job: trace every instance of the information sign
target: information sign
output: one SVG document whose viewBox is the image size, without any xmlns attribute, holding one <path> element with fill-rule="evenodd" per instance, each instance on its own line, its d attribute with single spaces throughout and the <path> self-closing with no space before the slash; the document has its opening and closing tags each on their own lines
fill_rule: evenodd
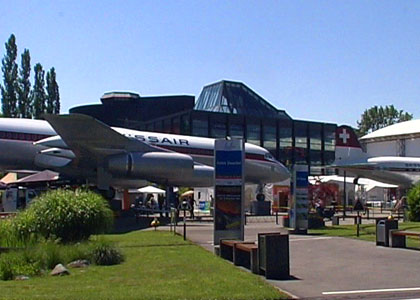
<svg viewBox="0 0 420 300">
<path fill-rule="evenodd" d="M 243 186 L 244 156 L 244 145 L 243 140 L 215 140 L 215 160 L 214 164 L 215 174 L 215 182 L 214 191 L 215 199 L 214 222 L 214 245 L 219 244 L 220 239 L 243 239 L 244 235 L 244 215 L 243 196 L 244 190 Z"/>
<path fill-rule="evenodd" d="M 308 190 L 308 165 L 295 165 L 293 169 L 292 192 L 292 200 L 291 207 L 289 213 L 289 226 L 293 228 L 297 231 L 306 232 L 308 228 L 308 213 L 309 209 Z"/>
</svg>

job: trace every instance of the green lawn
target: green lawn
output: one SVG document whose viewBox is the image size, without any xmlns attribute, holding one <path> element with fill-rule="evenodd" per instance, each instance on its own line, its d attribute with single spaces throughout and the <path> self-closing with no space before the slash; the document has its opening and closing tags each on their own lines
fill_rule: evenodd
<svg viewBox="0 0 420 300">
<path fill-rule="evenodd" d="M 183 241 L 182 237 L 175 236 L 171 233 L 162 231 L 137 231 L 126 234 L 116 235 L 106 235 L 105 239 L 111 240 L 117 243 L 127 258 L 123 264 L 112 266 L 92 266 L 86 269 L 71 269 L 71 276 L 57 277 L 44 276 L 33 278 L 27 281 L 0 281 L 0 299 L 132 299 L 277 299 L 286 297 L 258 276 L 240 269 L 212 254 L 198 246 Z"/>
<path fill-rule="evenodd" d="M 348 225 L 330 226 L 320 229 L 310 229 L 308 234 L 315 234 L 327 236 L 335 236 L 352 238 L 376 242 L 376 229 L 374 224 L 360 224 L 360 235 L 358 238 L 356 235 L 356 225 Z M 420 231 L 420 222 L 406 222 L 398 224 L 398 228 L 403 230 L 416 231 Z M 407 237 L 407 247 L 414 248 L 420 248 L 420 239 L 418 238 Z"/>
</svg>

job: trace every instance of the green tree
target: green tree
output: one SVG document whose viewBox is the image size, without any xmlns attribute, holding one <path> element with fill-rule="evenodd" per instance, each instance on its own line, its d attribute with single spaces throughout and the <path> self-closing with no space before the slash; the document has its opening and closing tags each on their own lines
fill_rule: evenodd
<svg viewBox="0 0 420 300">
<path fill-rule="evenodd" d="M 365 135 L 369 133 L 396 123 L 411 120 L 413 117 L 413 115 L 403 111 L 404 110 L 398 110 L 392 105 L 383 107 L 381 106 L 374 106 L 369 109 L 365 110 L 361 117 L 360 121 L 357 121 L 358 127 L 358 135 L 361 136 Z"/>
<path fill-rule="evenodd" d="M 56 80 L 56 75 L 54 67 L 49 70 L 46 75 L 47 89 L 47 102 L 46 109 L 47 113 L 54 114 L 59 114 L 60 110 L 60 102 L 59 91 L 59 87 Z"/>
<path fill-rule="evenodd" d="M 45 73 L 41 64 L 37 63 L 34 68 L 35 74 L 35 79 L 34 84 L 31 95 L 31 100 L 33 104 L 33 117 L 36 119 L 40 119 L 41 115 L 46 112 L 46 105 L 45 82 L 44 75 Z"/>
<path fill-rule="evenodd" d="M 21 56 L 21 66 L 19 72 L 20 77 L 18 83 L 18 102 L 19 116 L 23 118 L 32 118 L 32 109 L 30 93 L 31 86 L 30 79 L 31 66 L 30 65 L 30 52 L 26 48 Z"/>
<path fill-rule="evenodd" d="M 17 117 L 18 113 L 17 108 L 17 89 L 18 67 L 16 63 L 17 51 L 16 40 L 14 35 L 12 34 L 7 42 L 5 43 L 6 53 L 2 61 L 2 69 L 4 82 L 4 86 L 1 87 L 2 101 L 2 112 L 5 117 Z"/>
<path fill-rule="evenodd" d="M 415 185 L 417 186 L 412 187 L 409 191 L 407 195 L 407 202 L 409 211 L 408 212 L 408 217 L 410 221 L 416 221 L 416 222 L 420 221 L 420 184 Z"/>
</svg>

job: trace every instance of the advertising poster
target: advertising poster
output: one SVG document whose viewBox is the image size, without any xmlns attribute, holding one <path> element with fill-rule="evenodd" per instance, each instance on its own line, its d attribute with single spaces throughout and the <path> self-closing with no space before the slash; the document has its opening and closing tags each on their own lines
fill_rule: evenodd
<svg viewBox="0 0 420 300">
<path fill-rule="evenodd" d="M 243 239 L 244 231 L 244 218 L 243 212 L 244 208 L 243 201 L 244 190 L 243 186 L 244 156 L 244 150 L 243 140 L 215 140 L 215 183 L 214 192 L 215 200 L 214 223 L 214 244 L 219 244 L 220 239 Z"/>
<path fill-rule="evenodd" d="M 286 186 L 274 185 L 273 188 L 273 206 L 272 208 L 273 212 L 287 212 L 288 210 L 290 198 L 290 186 Z"/>
</svg>

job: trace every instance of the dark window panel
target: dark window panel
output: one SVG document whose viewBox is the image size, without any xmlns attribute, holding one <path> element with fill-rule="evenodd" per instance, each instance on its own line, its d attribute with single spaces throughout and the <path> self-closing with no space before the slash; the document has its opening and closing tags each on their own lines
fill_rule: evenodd
<svg viewBox="0 0 420 300">
<path fill-rule="evenodd" d="M 250 143 L 254 144 L 259 146 L 261 143 L 261 128 L 259 124 L 247 124 L 247 142 Z"/>
<path fill-rule="evenodd" d="M 207 137 L 208 135 L 208 122 L 207 120 L 197 119 L 193 119 L 192 122 L 192 135 L 197 136 Z"/>
</svg>

